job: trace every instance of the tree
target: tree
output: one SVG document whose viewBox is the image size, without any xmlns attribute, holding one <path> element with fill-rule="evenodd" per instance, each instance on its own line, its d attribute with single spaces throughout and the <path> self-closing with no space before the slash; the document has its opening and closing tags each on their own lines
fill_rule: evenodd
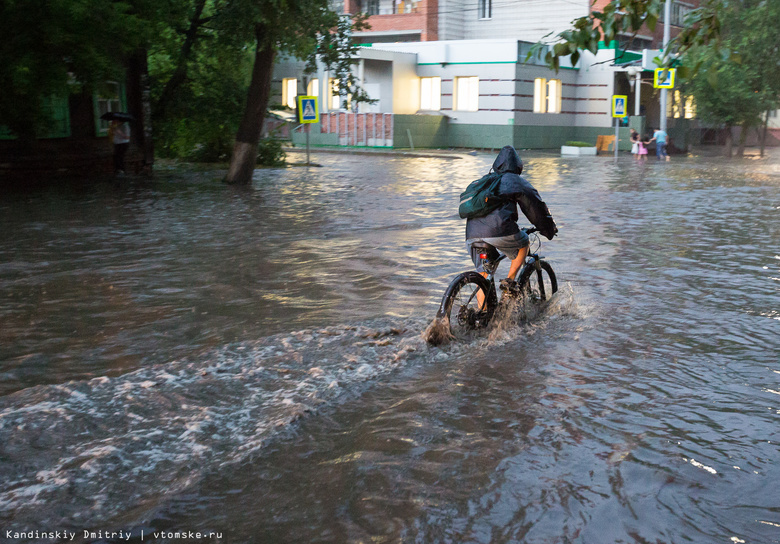
<svg viewBox="0 0 780 544">
<path fill-rule="evenodd" d="M 237 38 L 230 24 L 220 20 L 227 15 L 218 0 L 177 0 L 177 11 L 171 13 L 167 24 L 156 37 L 149 50 L 149 63 L 152 80 L 152 108 L 157 148 L 165 155 L 200 161 L 216 162 L 229 159 L 236 130 L 240 122 L 252 61 L 245 42 Z"/>
<path fill-rule="evenodd" d="M 780 45 L 780 32 L 776 23 L 780 15 L 779 2 L 744 2 L 725 5 L 722 12 L 726 15 L 717 46 L 693 46 L 686 55 L 685 63 L 694 67 L 689 80 L 685 84 L 685 89 L 693 95 L 697 106 L 697 115 L 703 122 L 714 125 L 725 125 L 727 132 L 726 154 L 732 156 L 731 128 L 737 126 L 741 127 L 738 155 L 743 155 L 746 138 L 749 130 L 761 124 L 761 116 L 768 110 L 776 108 L 780 91 L 780 79 L 778 75 L 778 49 Z"/>
<path fill-rule="evenodd" d="M 356 106 L 361 103 L 373 103 L 377 101 L 370 98 L 363 88 L 359 85 L 353 69 L 356 55 L 360 48 L 351 39 L 352 33 L 370 28 L 367 22 L 368 15 L 360 13 L 353 18 L 349 16 L 340 16 L 336 30 L 324 34 L 319 37 L 316 52 L 308 59 L 306 73 L 315 73 L 317 59 L 333 74 L 338 82 L 338 90 L 343 109 L 349 109 L 351 104 Z"/>
<path fill-rule="evenodd" d="M 580 55 L 579 50 L 587 50 L 594 54 L 598 51 L 599 42 L 610 43 L 620 34 L 637 34 L 644 25 L 653 31 L 663 10 L 665 0 L 614 0 L 604 7 L 603 11 L 593 11 L 589 15 L 575 19 L 572 23 L 572 28 L 559 34 L 551 48 L 545 53 L 545 60 L 551 68 L 558 70 L 560 66 L 560 58 L 571 56 L 572 64 L 576 64 Z M 723 17 L 722 10 L 725 4 L 730 3 L 722 0 L 704 0 L 699 8 L 693 11 L 687 16 L 683 30 L 670 43 L 664 53 L 663 61 L 668 67 L 676 56 L 695 46 L 706 45 L 719 40 Z M 543 44 L 539 44 L 529 55 L 540 55 L 543 49 Z M 686 74 L 687 68 L 682 68 L 679 74 L 683 78 Z"/>
<path fill-rule="evenodd" d="M 250 182 L 256 161 L 258 143 L 268 103 L 273 65 L 277 52 L 285 51 L 299 58 L 307 58 L 316 48 L 317 36 L 329 33 L 338 23 L 338 16 L 329 9 L 327 0 L 228 0 L 222 24 L 232 24 L 239 36 L 252 36 L 255 42 L 255 57 L 243 115 L 237 132 L 229 167 L 225 180 L 229 183 L 245 184 Z"/>
<path fill-rule="evenodd" d="M 780 0 L 705 0 L 685 18 L 683 30 L 669 42 L 659 63 L 664 66 L 677 65 L 679 79 L 688 80 L 687 87 L 695 96 L 699 117 L 712 123 L 742 127 L 740 150 L 743 146 L 749 128 L 758 124 L 761 114 L 777 107 L 780 94 L 780 25 Z M 636 34 L 645 25 L 653 31 L 664 6 L 664 0 L 613 0 L 600 12 L 596 11 L 573 21 L 573 28 L 559 34 L 556 41 L 546 53 L 545 60 L 551 68 L 559 69 L 561 58 L 571 55 L 572 64 L 578 62 L 580 49 L 596 53 L 600 41 L 609 43 L 619 34 Z M 531 54 L 540 55 L 545 48 L 544 44 L 537 44 Z"/>
<path fill-rule="evenodd" d="M 28 146 L 33 144 L 37 131 L 48 121 L 43 102 L 53 96 L 67 96 L 72 92 L 97 88 L 107 80 L 120 78 L 122 71 L 121 61 L 145 42 L 147 28 L 129 3 L 121 2 L 106 2 L 102 0 L 31 0 L 24 2 L 1 2 L 0 9 L 0 79 L 4 83 L 0 96 L 0 125 L 6 125 Z"/>
</svg>

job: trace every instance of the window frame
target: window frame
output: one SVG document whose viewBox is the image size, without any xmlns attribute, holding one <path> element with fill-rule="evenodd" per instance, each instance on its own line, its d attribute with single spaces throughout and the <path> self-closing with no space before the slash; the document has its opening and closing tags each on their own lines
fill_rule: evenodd
<svg viewBox="0 0 780 544">
<path fill-rule="evenodd" d="M 562 81 L 559 79 L 547 79 L 547 113 L 554 114 L 560 114 L 562 107 Z"/>
<path fill-rule="evenodd" d="M 547 103 L 547 79 L 540 77 L 534 79 L 534 94 L 533 96 L 534 102 L 533 113 L 546 113 Z"/>
<path fill-rule="evenodd" d="M 479 111 L 479 76 L 455 76 L 453 83 L 453 111 L 474 112 Z M 464 90 L 468 95 L 465 100 L 465 107 L 461 107 L 462 95 Z M 461 89 L 461 81 L 465 85 L 466 89 Z"/>
<path fill-rule="evenodd" d="M 420 77 L 420 110 L 425 111 L 441 111 L 441 76 Z M 424 107 L 424 102 L 423 97 L 427 96 L 424 88 L 426 82 L 430 82 L 430 88 L 427 93 L 430 107 Z"/>
<path fill-rule="evenodd" d="M 282 78 L 282 105 L 287 107 L 291 109 L 295 109 L 297 105 L 296 103 L 296 99 L 298 92 L 298 78 Z M 290 95 L 290 87 L 293 82 L 294 91 L 291 97 Z"/>
<path fill-rule="evenodd" d="M 307 96 L 319 97 L 319 78 L 312 78 L 307 84 Z"/>
<path fill-rule="evenodd" d="M 126 89 L 124 83 L 115 81 L 106 81 L 105 87 L 112 86 L 116 86 L 116 92 L 110 95 L 103 90 L 93 92 L 93 106 L 95 129 L 95 135 L 98 137 L 108 136 L 108 131 L 111 123 L 100 118 L 105 113 L 113 111 L 127 111 Z M 100 107 L 105 104 L 106 108 Z"/>
<path fill-rule="evenodd" d="M 533 113 L 538 114 L 558 114 L 562 113 L 562 93 L 563 85 L 562 80 L 556 78 L 550 79 L 542 77 L 534 78 Z"/>
<path fill-rule="evenodd" d="M 477 0 L 478 4 L 477 12 L 478 14 L 478 20 L 492 20 L 492 0 Z"/>
</svg>

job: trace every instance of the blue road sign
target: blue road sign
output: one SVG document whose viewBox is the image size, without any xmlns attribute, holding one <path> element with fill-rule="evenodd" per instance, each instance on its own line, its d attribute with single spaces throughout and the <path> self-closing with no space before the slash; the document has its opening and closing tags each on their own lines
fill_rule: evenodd
<svg viewBox="0 0 780 544">
<path fill-rule="evenodd" d="M 312 96 L 297 96 L 298 106 L 299 123 L 319 123 L 319 115 L 317 105 L 317 98 Z"/>
<path fill-rule="evenodd" d="M 616 118 L 622 118 L 627 116 L 626 106 L 627 102 L 627 95 L 613 95 L 612 100 L 612 116 Z"/>
</svg>

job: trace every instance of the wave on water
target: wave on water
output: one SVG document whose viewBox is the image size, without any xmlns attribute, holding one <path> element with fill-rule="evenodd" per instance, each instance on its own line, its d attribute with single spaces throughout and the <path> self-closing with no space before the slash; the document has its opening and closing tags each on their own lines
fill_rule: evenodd
<svg viewBox="0 0 780 544">
<path fill-rule="evenodd" d="M 263 446 L 301 417 L 361 393 L 373 381 L 410 362 L 437 362 L 485 345 L 518 338 L 519 328 L 504 326 L 490 331 L 490 335 L 469 343 L 453 342 L 439 348 L 428 345 L 421 335 L 426 323 L 420 318 L 388 319 L 280 334 L 252 342 L 236 343 L 193 360 L 172 361 L 116 377 L 34 387 L 0 398 L 0 525 L 21 530 L 33 524 L 85 530 L 99 523 L 116 525 L 134 522 L 170 496 L 182 492 L 200 480 L 205 473 L 259 455 Z M 559 296 L 548 303 L 545 313 L 567 313 L 560 308 L 571 308 L 573 299 Z"/>
</svg>

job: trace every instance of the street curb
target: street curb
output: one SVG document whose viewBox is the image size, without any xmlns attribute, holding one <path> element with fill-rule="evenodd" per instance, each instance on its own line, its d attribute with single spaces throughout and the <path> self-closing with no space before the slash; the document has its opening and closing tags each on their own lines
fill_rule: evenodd
<svg viewBox="0 0 780 544">
<path fill-rule="evenodd" d="M 439 158 L 452 160 L 463 159 L 463 155 L 457 155 L 441 153 L 421 153 L 412 151 L 380 150 L 364 150 L 352 148 L 331 148 L 311 147 L 310 153 L 346 154 L 349 155 L 375 155 L 391 156 L 411 158 Z M 287 153 L 306 153 L 306 149 L 297 147 L 284 147 L 283 150 Z"/>
</svg>

